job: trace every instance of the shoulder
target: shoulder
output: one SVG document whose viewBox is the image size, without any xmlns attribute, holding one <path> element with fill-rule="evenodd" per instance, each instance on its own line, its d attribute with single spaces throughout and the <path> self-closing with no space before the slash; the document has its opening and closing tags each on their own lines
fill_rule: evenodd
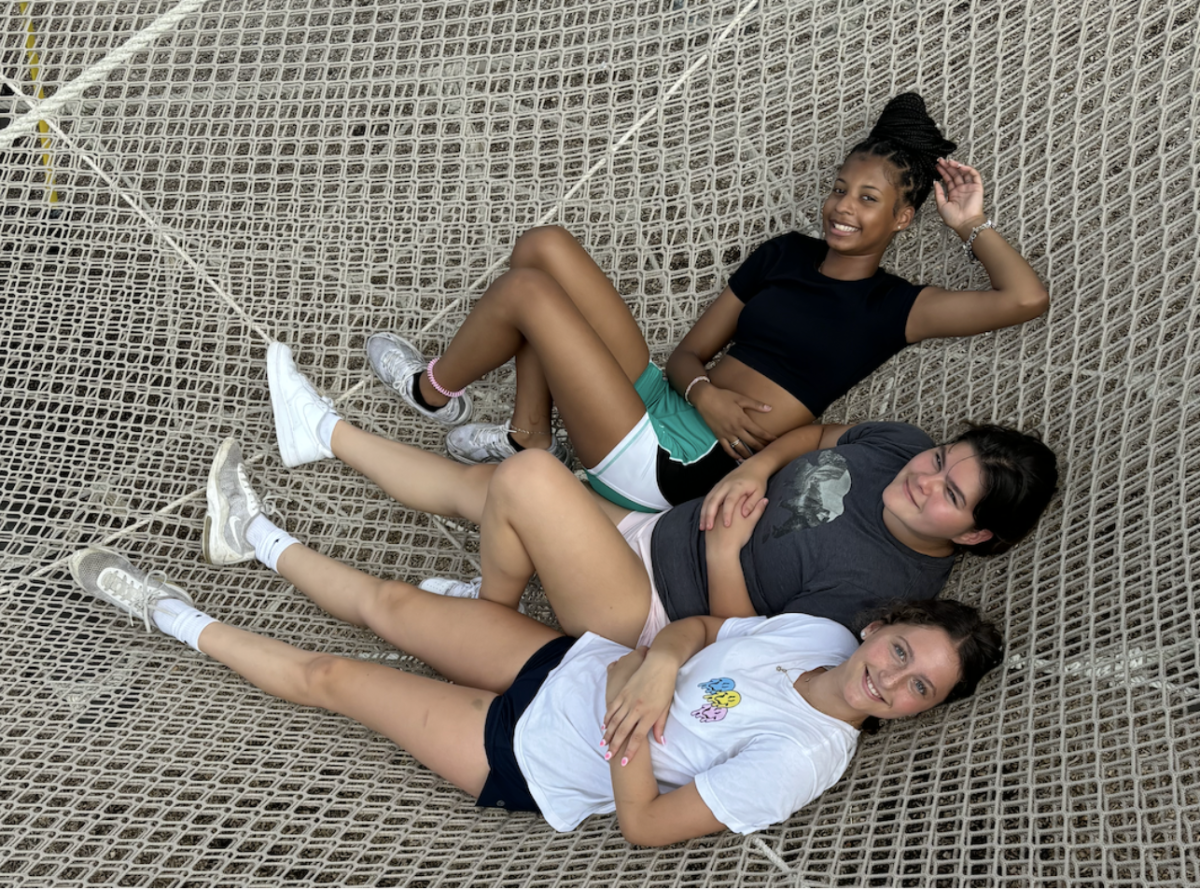
<svg viewBox="0 0 1200 890">
<path fill-rule="evenodd" d="M 747 633 L 762 640 L 776 638 L 814 660 L 814 666 L 831 660 L 838 663 L 848 657 L 857 647 L 857 642 L 851 632 L 835 620 L 797 612 L 787 612 L 769 618 L 735 619 L 739 621 L 754 621 L 758 624 Z M 726 620 L 726 627 L 732 622 Z"/>
<path fill-rule="evenodd" d="M 880 265 L 875 276 L 878 282 L 892 290 L 899 289 L 911 289 L 915 294 L 927 286 L 920 284 L 916 284 Z"/>
</svg>

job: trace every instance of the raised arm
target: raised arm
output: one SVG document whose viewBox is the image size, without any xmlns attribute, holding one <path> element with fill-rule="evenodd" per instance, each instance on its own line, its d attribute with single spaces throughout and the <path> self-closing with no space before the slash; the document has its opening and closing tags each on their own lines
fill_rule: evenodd
<svg viewBox="0 0 1200 890">
<path fill-rule="evenodd" d="M 909 314 L 905 337 L 910 344 L 935 337 L 967 336 L 1023 323 L 1043 314 L 1049 306 L 1048 292 L 1034 270 L 996 230 L 989 228 L 978 232 L 971 249 L 988 274 L 993 288 L 985 291 L 958 291 L 928 286 L 920 292 Z M 958 162 L 943 159 L 937 164 L 945 186 L 935 182 L 934 190 L 938 211 L 944 221 L 965 243 L 974 228 L 985 222 L 982 179 L 975 169 Z"/>
<path fill-rule="evenodd" d="M 686 397 L 697 409 L 726 452 L 735 459 L 742 459 L 748 455 L 736 453 L 728 443 L 739 440 L 747 445 L 751 451 L 757 451 L 773 440 L 774 436 L 752 420 L 747 411 L 768 412 L 770 407 L 739 393 L 718 387 L 706 381 L 697 379 L 706 375 L 706 364 L 733 338 L 744 303 L 727 287 L 708 308 L 669 357 L 666 368 L 668 379 L 675 390 Z"/>
<path fill-rule="evenodd" d="M 649 650 L 639 649 L 610 666 L 605 697 L 609 704 L 604 735 L 611 751 L 610 762 L 617 817 L 623 836 L 631 843 L 646 846 L 660 846 L 716 832 L 726 827 L 714 817 L 693 783 L 666 794 L 660 794 L 650 756 L 633 756 L 653 726 L 661 739 L 661 728 L 673 697 L 678 671 L 692 656 L 715 641 L 723 621 L 706 616 L 696 616 L 671 623 L 658 634 Z"/>
</svg>

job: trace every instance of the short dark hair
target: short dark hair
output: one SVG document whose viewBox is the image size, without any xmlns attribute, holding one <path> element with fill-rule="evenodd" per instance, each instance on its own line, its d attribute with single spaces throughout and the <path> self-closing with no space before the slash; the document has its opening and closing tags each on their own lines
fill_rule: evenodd
<svg viewBox="0 0 1200 890">
<path fill-rule="evenodd" d="M 1056 491 L 1058 479 L 1057 459 L 1053 451 L 1036 435 L 993 424 L 971 424 L 969 429 L 948 444 L 964 443 L 971 446 L 980 463 L 984 493 L 973 512 L 976 529 L 992 531 L 992 538 L 979 544 L 963 545 L 960 549 L 979 555 L 1004 553 L 1029 533 L 1036 524 Z"/>
<path fill-rule="evenodd" d="M 926 200 L 938 175 L 936 165 L 938 158 L 947 156 L 957 148 L 956 143 L 945 139 L 937 125 L 928 113 L 923 98 L 915 92 L 896 95 L 886 105 L 867 138 L 853 147 L 847 157 L 859 154 L 881 157 L 888 161 L 899 175 L 897 185 L 902 201 L 918 209 Z"/>
<path fill-rule="evenodd" d="M 960 661 L 960 677 L 942 703 L 948 703 L 968 697 L 974 693 L 978 684 L 986 674 L 1002 662 L 1004 655 L 1004 639 L 998 628 L 974 607 L 952 599 L 927 599 L 910 601 L 896 601 L 885 606 L 862 622 L 864 626 L 876 621 L 886 625 L 906 624 L 915 626 L 940 628 L 947 633 L 955 647 Z M 871 734 L 879 730 L 880 720 L 875 717 L 867 717 L 861 731 Z"/>
</svg>

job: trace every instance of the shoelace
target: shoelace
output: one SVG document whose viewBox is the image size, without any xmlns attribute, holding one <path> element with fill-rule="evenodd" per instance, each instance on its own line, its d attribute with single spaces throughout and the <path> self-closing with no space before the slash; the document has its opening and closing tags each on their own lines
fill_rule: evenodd
<svg viewBox="0 0 1200 890">
<path fill-rule="evenodd" d="M 405 376 L 411 376 L 423 369 L 412 361 L 397 347 L 386 352 L 380 362 L 381 370 L 386 377 L 396 381 L 396 385 L 401 384 Z"/>
<path fill-rule="evenodd" d="M 508 425 L 501 426 L 481 425 L 471 431 L 470 438 L 472 446 L 486 448 L 491 445 L 508 446 L 508 450 L 512 450 L 507 438 L 509 431 Z"/>
<path fill-rule="evenodd" d="M 264 512 L 264 506 L 258 497 L 253 488 L 245 471 L 243 464 L 238 463 L 236 467 L 236 473 L 242 488 L 246 495 L 248 515 L 252 516 L 258 513 Z"/>
<path fill-rule="evenodd" d="M 194 602 L 188 593 L 180 589 L 168 590 L 165 573 L 160 570 L 152 570 L 140 584 L 135 580 L 129 579 L 124 571 L 117 572 L 111 582 L 118 592 L 131 602 L 140 613 L 147 631 L 154 630 L 150 619 L 154 608 L 162 599 L 179 599 L 194 607 Z M 131 626 L 134 622 L 134 612 L 127 615 Z M 139 597 L 143 598 L 138 602 Z"/>
</svg>

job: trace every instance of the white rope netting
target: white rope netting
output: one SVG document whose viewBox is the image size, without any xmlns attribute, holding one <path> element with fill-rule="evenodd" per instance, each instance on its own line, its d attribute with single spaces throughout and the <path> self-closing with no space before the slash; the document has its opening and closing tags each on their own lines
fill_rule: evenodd
<svg viewBox="0 0 1200 890">
<path fill-rule="evenodd" d="M 1200 638 L 1194 558 L 1200 539 L 1200 344 L 1197 340 L 1199 18 L 1194 0 L 766 0 L 591 3 L 580 0 L 128 0 L 4 2 L 0 117 L 0 339 L 3 371 L 0 656 L 0 880 L 19 885 L 1084 885 L 1172 885 L 1200 883 Z M 362 345 L 372 331 L 391 328 L 431 349 L 445 341 L 528 226 L 565 224 L 609 271 L 662 359 L 750 250 L 772 233 L 810 226 L 832 170 L 891 94 L 915 87 L 984 178 L 995 218 L 1051 288 L 1049 315 L 1013 331 L 910 348 L 829 410 L 828 419 L 902 418 L 941 436 L 969 417 L 1039 429 L 1062 457 L 1063 486 L 1035 538 L 1006 556 L 961 565 L 949 591 L 1000 617 L 1011 640 L 1009 666 L 972 701 L 868 739 L 843 782 L 783 825 L 748 838 L 725 834 L 658 851 L 629 848 L 610 817 L 558 836 L 537 818 L 482 811 L 385 740 L 346 720 L 267 698 L 216 664 L 76 593 L 64 559 L 82 544 L 107 542 L 186 587 L 214 616 L 311 648 L 409 664 L 372 635 L 335 622 L 263 568 L 210 569 L 200 559 L 204 477 L 218 441 L 232 433 L 244 441 L 258 488 L 274 496 L 296 537 L 373 574 L 472 576 L 476 529 L 410 512 L 334 461 L 286 472 L 276 453 L 263 363 L 267 338 L 281 339 L 356 424 L 437 451 L 442 431 L 401 409 L 369 372 Z M 930 207 L 887 262 L 912 280 L 985 287 Z M 484 415 L 500 418 L 511 389 L 504 371 L 477 387 Z"/>
</svg>

